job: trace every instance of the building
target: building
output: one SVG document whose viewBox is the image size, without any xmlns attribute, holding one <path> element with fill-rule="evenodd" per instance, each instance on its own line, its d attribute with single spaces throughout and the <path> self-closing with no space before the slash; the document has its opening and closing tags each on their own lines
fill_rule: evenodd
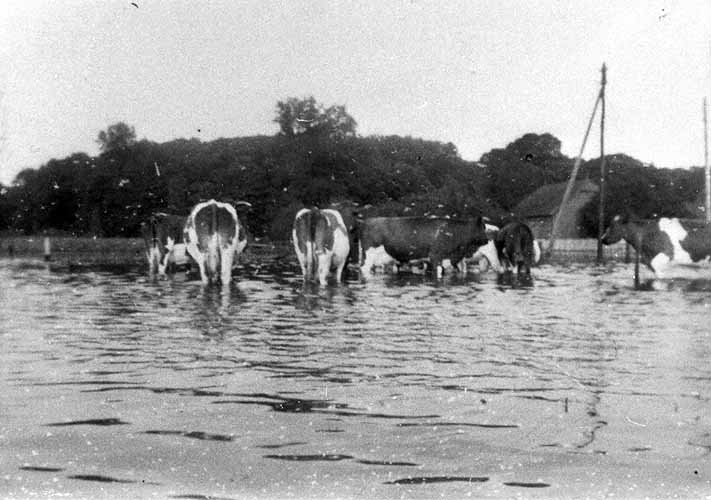
<svg viewBox="0 0 711 500">
<path fill-rule="evenodd" d="M 536 238 L 543 239 L 550 238 L 554 220 L 559 210 L 567 184 L 565 182 L 542 186 L 520 202 L 514 209 L 514 213 L 530 226 Z M 563 239 L 589 237 L 584 231 L 582 224 L 582 209 L 592 200 L 596 197 L 599 191 L 599 186 L 589 179 L 583 179 L 575 182 L 565 209 L 561 216 L 556 237 Z"/>
</svg>

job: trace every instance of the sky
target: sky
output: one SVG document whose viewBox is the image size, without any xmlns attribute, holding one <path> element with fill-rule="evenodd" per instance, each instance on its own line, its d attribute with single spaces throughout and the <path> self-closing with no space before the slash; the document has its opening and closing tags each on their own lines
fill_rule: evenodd
<svg viewBox="0 0 711 500">
<path fill-rule="evenodd" d="M 504 147 L 527 132 L 552 134 L 562 141 L 563 154 L 577 157 L 599 88 L 602 62 L 607 64 L 605 153 L 624 153 L 660 167 L 685 167 L 704 164 L 702 101 L 711 95 L 711 1 L 565 0 L 518 1 L 496 0 L 379 0 L 356 2 L 345 0 L 232 0 L 216 1 L 118 0 L 76 1 L 3 0 L 0 6 L 0 182 L 10 183 L 18 171 L 78 152 L 98 155 L 97 134 L 119 120 L 135 127 L 138 138 L 159 142 L 194 137 L 202 140 L 276 133 L 275 104 L 289 97 L 314 97 L 323 105 L 344 105 L 357 122 L 359 135 L 400 135 L 454 143 L 463 159 L 476 160 L 491 149 Z M 582 157 L 599 156 L 599 128 L 596 124 Z"/>
</svg>

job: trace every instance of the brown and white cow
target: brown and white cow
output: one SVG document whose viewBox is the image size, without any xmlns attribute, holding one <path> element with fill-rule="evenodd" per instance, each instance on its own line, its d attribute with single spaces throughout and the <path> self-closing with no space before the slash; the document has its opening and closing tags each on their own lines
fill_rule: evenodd
<svg viewBox="0 0 711 500">
<path fill-rule="evenodd" d="M 428 259 L 436 278 L 442 277 L 442 261 L 448 258 L 453 266 L 457 266 L 464 257 L 472 255 L 477 248 L 488 242 L 482 217 L 467 220 L 455 219 L 416 217 L 377 217 L 365 219 L 359 223 L 358 232 L 361 257 L 361 275 L 367 278 L 376 262 L 388 259 L 403 263 L 418 260 Z"/>
<path fill-rule="evenodd" d="M 167 270 L 175 266 L 189 264 L 190 258 L 186 253 L 186 246 L 184 240 L 184 226 L 187 217 L 160 212 L 151 215 L 148 220 L 141 224 L 141 232 L 144 240 L 146 255 L 149 266 L 149 274 L 154 275 L 165 276 Z"/>
<path fill-rule="evenodd" d="M 672 277 L 697 277 L 696 271 L 703 266 L 711 270 L 711 224 L 701 220 L 684 220 L 676 218 L 661 218 L 657 220 L 634 220 L 627 216 L 616 215 L 601 238 L 604 244 L 609 245 L 624 239 L 636 250 L 635 273 L 635 286 L 639 287 L 639 260 L 653 271 L 657 280 Z"/>
<path fill-rule="evenodd" d="M 206 284 L 216 281 L 219 273 L 220 280 L 223 285 L 228 285 L 231 279 L 232 266 L 235 255 L 241 254 L 247 243 L 245 227 L 241 224 L 234 206 L 213 199 L 198 204 L 194 207 L 186 221 L 184 232 L 188 252 L 199 265 L 202 282 Z M 245 201 L 237 203 L 252 206 Z"/>
<path fill-rule="evenodd" d="M 351 232 L 346 224 L 342 215 L 338 210 L 333 209 L 303 208 L 296 214 L 293 226 L 292 237 L 296 254 L 300 264 L 304 281 L 317 281 L 322 285 L 326 285 L 328 275 L 333 268 L 337 281 L 343 281 L 351 248 L 350 239 Z"/>
</svg>

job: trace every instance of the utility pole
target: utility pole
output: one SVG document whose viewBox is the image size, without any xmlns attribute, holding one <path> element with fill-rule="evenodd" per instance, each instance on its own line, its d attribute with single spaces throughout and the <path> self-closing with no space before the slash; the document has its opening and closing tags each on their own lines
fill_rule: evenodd
<svg viewBox="0 0 711 500">
<path fill-rule="evenodd" d="M 708 142 L 707 119 L 707 99 L 704 97 L 703 104 L 704 139 L 704 156 L 705 178 L 705 217 L 707 222 L 711 222 L 711 173 L 708 158 Z"/>
<path fill-rule="evenodd" d="M 600 96 L 601 104 L 600 146 L 600 189 L 599 194 L 600 198 L 598 219 L 599 217 L 598 230 L 597 253 L 597 263 L 602 264 L 604 259 L 603 252 L 602 238 L 605 229 L 604 224 L 604 217 L 605 213 L 604 208 L 605 203 L 606 179 L 606 167 L 604 149 L 605 115 L 605 100 L 606 74 L 607 68 L 603 62 L 601 73 L 602 71 Z"/>
<path fill-rule="evenodd" d="M 555 246 L 555 242 L 561 217 L 567 204 L 577 177 L 578 170 L 582 162 L 582 157 L 589 134 L 594 121 L 598 106 L 604 91 L 602 89 L 598 94 L 585 132 L 578 156 L 577 156 L 567 185 L 560 205 L 557 211 L 553 221 L 548 247 L 545 253 L 545 258 L 550 259 L 553 254 Z M 603 64 L 603 81 L 605 78 L 605 67 Z"/>
</svg>

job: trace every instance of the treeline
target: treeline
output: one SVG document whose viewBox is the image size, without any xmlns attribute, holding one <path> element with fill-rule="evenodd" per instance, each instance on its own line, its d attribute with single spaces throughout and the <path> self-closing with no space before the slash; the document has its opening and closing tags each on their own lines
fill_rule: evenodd
<svg viewBox="0 0 711 500">
<path fill-rule="evenodd" d="M 453 144 L 396 136 L 356 136 L 356 121 L 340 106 L 322 107 L 312 98 L 301 100 L 292 98 L 278 103 L 275 121 L 281 126 L 278 135 L 220 139 L 204 143 L 196 139 L 181 139 L 163 143 L 135 139 L 135 131 L 121 122 L 98 134 L 101 153 L 95 157 L 80 153 L 50 161 L 39 168 L 20 171 L 13 183 L 0 189 L 0 228 L 32 234 L 51 229 L 79 235 L 112 236 L 137 236 L 141 222 L 153 211 L 185 213 L 202 199 L 244 200 L 253 204 L 245 218 L 252 234 L 277 240 L 288 239 L 294 214 L 301 207 L 346 200 L 358 203 L 364 215 L 446 215 L 462 217 L 484 214 L 495 220 L 513 213 L 517 203 L 540 186 L 568 180 L 574 161 L 560 153 L 560 141 L 549 134 L 527 134 L 505 147 L 487 152 L 478 163 L 462 160 Z M 701 169 L 656 169 L 623 155 L 609 156 L 608 213 L 630 210 L 645 218 L 657 215 L 693 216 L 693 206 L 703 182 Z M 591 235 L 597 232 L 597 206 L 592 202 L 585 212 Z M 598 179 L 598 160 L 583 164 L 580 176 Z"/>
</svg>

